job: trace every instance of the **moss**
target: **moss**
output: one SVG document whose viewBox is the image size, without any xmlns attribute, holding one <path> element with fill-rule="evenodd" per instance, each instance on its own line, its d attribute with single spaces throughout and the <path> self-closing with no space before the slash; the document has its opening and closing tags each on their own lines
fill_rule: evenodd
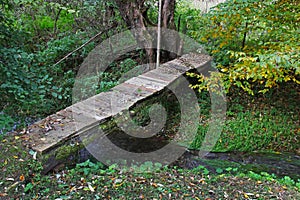
<svg viewBox="0 0 300 200">
<path fill-rule="evenodd" d="M 58 160 L 64 160 L 69 158 L 71 154 L 72 155 L 77 155 L 80 150 L 84 148 L 84 146 L 81 142 L 80 144 L 73 145 L 67 144 L 69 145 L 64 145 L 60 147 L 58 147 L 55 151 L 55 158 Z"/>
<path fill-rule="evenodd" d="M 104 122 L 99 125 L 99 129 L 100 129 L 105 132 L 110 130 L 116 127 L 116 124 L 113 119 L 110 119 Z"/>
</svg>

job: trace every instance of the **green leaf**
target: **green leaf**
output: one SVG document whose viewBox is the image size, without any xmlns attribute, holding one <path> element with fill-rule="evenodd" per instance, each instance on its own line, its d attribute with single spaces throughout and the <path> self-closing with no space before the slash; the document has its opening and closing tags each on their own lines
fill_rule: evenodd
<svg viewBox="0 0 300 200">
<path fill-rule="evenodd" d="M 67 11 L 71 14 L 77 12 L 74 10 L 70 9 Z"/>
<path fill-rule="evenodd" d="M 31 183 L 29 183 L 25 186 L 24 191 L 25 193 L 33 189 L 34 185 Z"/>
<path fill-rule="evenodd" d="M 223 169 L 219 168 L 218 169 L 217 167 L 216 172 L 220 174 L 223 173 Z"/>
<path fill-rule="evenodd" d="M 58 94 L 54 92 L 51 93 L 53 97 L 57 98 L 58 96 Z"/>
</svg>

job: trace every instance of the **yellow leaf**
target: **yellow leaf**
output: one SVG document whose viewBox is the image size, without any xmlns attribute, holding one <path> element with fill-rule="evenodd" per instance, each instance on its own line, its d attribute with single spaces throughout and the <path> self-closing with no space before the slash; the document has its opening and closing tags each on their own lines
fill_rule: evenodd
<svg viewBox="0 0 300 200">
<path fill-rule="evenodd" d="M 121 184 L 115 184 L 114 188 L 115 187 L 119 187 L 123 185 L 125 183 L 123 182 L 119 183 Z"/>
<path fill-rule="evenodd" d="M 217 34 L 215 33 L 213 33 L 212 36 L 212 38 L 217 38 Z"/>
<path fill-rule="evenodd" d="M 221 71 L 223 72 L 227 72 L 229 70 L 226 68 L 222 68 Z"/>
<path fill-rule="evenodd" d="M 18 140 L 20 137 L 19 136 L 15 136 L 15 140 Z"/>
<path fill-rule="evenodd" d="M 220 44 L 220 48 L 221 48 L 227 44 L 227 42 L 223 42 Z"/>
<path fill-rule="evenodd" d="M 207 39 L 204 37 L 202 37 L 201 40 L 203 42 L 207 42 Z"/>
<path fill-rule="evenodd" d="M 257 58 L 249 57 L 249 60 L 253 62 L 256 62 Z"/>
<path fill-rule="evenodd" d="M 150 183 L 152 186 L 156 188 L 157 186 L 157 184 L 155 183 Z"/>
<path fill-rule="evenodd" d="M 18 159 L 18 156 L 12 156 L 16 159 Z"/>
<path fill-rule="evenodd" d="M 229 29 L 230 32 L 236 29 L 235 28 L 234 26 L 230 26 Z"/>
<path fill-rule="evenodd" d="M 21 175 L 20 177 L 20 181 L 22 181 L 22 183 L 25 179 L 24 175 Z"/>
</svg>

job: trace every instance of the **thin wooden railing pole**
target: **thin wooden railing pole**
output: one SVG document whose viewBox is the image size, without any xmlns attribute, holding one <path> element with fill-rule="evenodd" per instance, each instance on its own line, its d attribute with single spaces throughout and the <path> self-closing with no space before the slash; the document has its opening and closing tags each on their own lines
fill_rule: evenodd
<svg viewBox="0 0 300 200">
<path fill-rule="evenodd" d="M 157 53 L 156 68 L 158 68 L 160 64 L 160 56 L 161 40 L 161 24 L 162 8 L 162 0 L 159 0 L 159 5 L 158 20 L 158 27 L 157 32 L 158 30 L 157 43 Z"/>
</svg>

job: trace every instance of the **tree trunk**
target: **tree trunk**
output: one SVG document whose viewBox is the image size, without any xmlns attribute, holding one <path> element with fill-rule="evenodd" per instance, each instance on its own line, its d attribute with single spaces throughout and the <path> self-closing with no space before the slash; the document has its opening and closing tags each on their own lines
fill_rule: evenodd
<svg viewBox="0 0 300 200">
<path fill-rule="evenodd" d="M 155 51 L 156 47 L 154 41 L 156 36 L 157 38 L 157 33 L 151 33 L 147 31 L 147 27 L 155 25 L 154 23 L 150 22 L 147 16 L 147 12 L 148 8 L 144 5 L 146 0 L 115 0 L 117 6 L 121 15 L 127 26 L 131 29 L 133 34 L 137 41 L 140 46 L 145 49 L 148 59 L 148 63 L 150 63 L 150 69 L 155 68 Z M 182 47 L 180 40 L 179 34 L 170 33 L 167 31 L 162 31 L 162 50 L 167 44 L 171 52 L 167 52 L 162 55 L 164 60 L 170 60 L 176 58 L 178 54 L 180 55 Z M 175 0 L 163 0 L 162 9 L 162 28 L 176 29 L 174 17 L 175 9 Z"/>
<path fill-rule="evenodd" d="M 171 31 L 166 31 L 162 32 L 162 47 L 168 45 L 170 51 L 164 53 L 163 57 L 167 57 L 170 60 L 174 59 L 180 55 L 181 55 L 182 47 L 182 41 L 178 33 L 174 31 L 170 32 Z M 162 26 L 163 30 L 169 29 L 176 30 L 175 19 L 174 20 L 175 8 L 175 4 L 176 4 L 175 0 L 163 0 L 162 9 Z"/>
</svg>

